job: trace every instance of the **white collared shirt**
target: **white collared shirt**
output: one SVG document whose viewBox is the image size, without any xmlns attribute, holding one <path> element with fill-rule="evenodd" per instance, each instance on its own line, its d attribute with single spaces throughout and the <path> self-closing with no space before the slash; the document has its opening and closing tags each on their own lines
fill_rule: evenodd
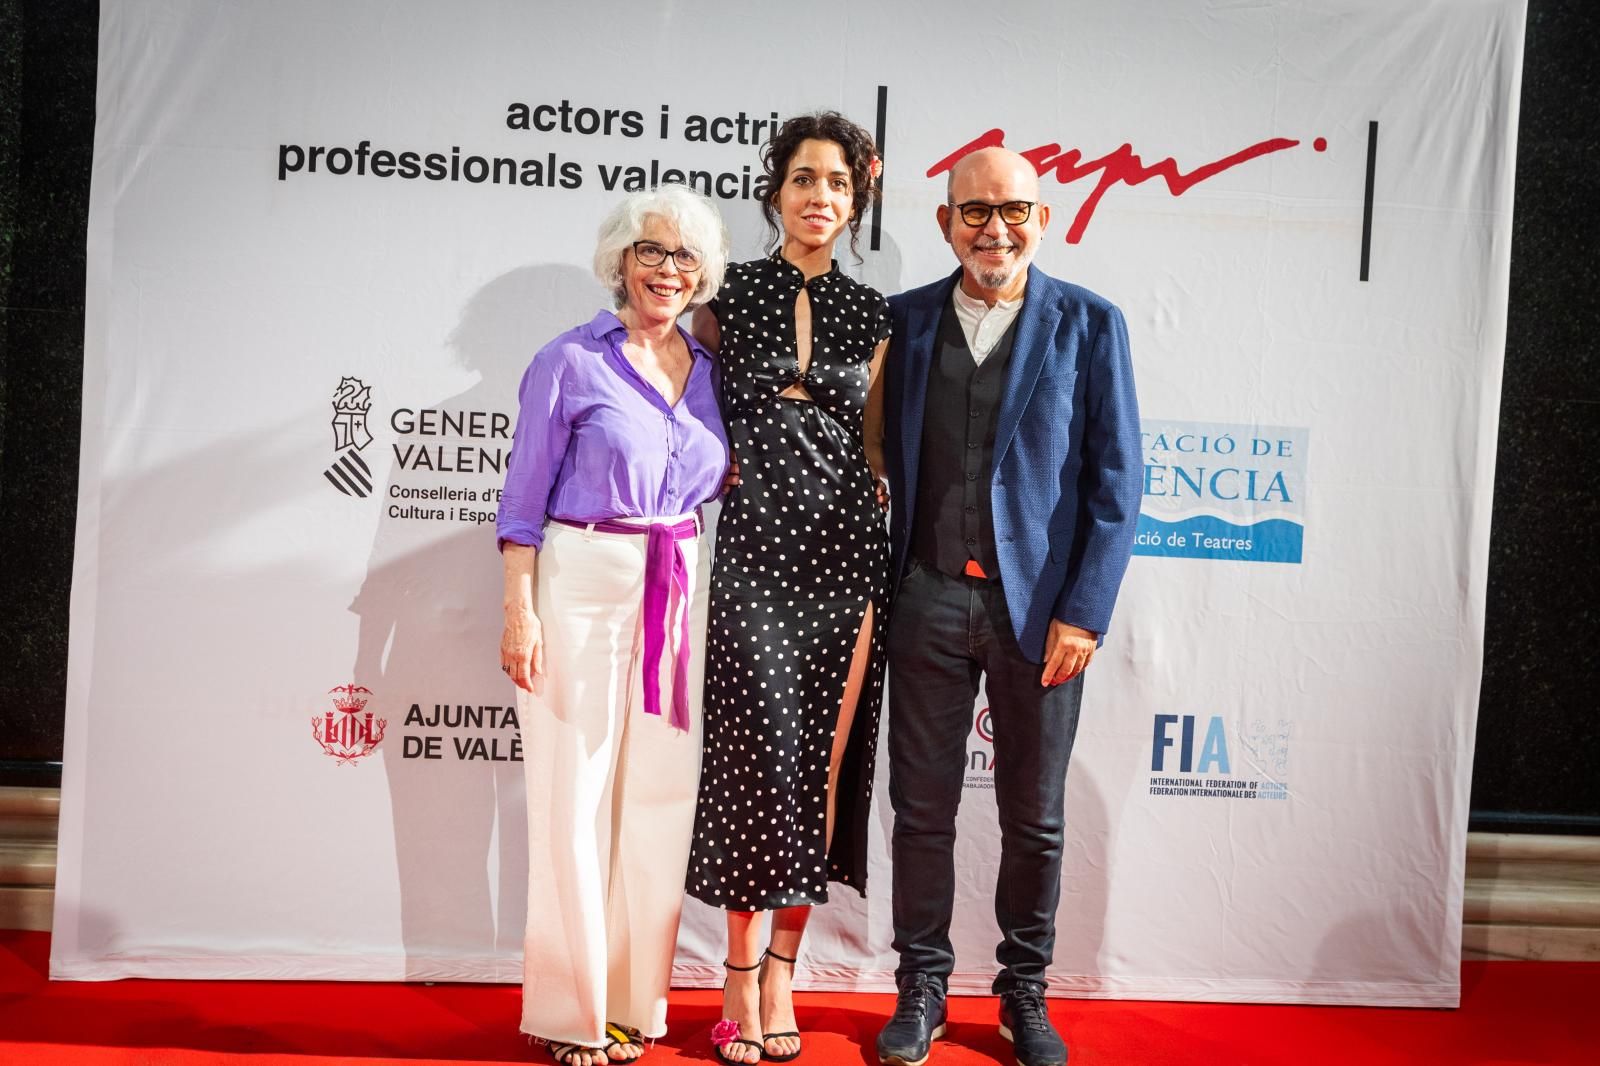
<svg viewBox="0 0 1600 1066">
<path fill-rule="evenodd" d="M 958 282 L 953 291 L 953 305 L 963 332 L 976 364 L 980 365 L 994 348 L 1019 313 L 1023 300 L 998 301 L 991 307 L 981 300 L 967 296 Z"/>
</svg>

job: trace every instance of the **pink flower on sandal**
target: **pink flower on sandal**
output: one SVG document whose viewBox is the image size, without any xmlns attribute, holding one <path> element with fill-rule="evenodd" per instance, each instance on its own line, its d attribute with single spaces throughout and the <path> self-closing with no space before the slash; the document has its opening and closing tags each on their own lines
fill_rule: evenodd
<svg viewBox="0 0 1600 1066">
<path fill-rule="evenodd" d="M 726 1046 L 739 1038 L 740 1034 L 740 1028 L 738 1022 L 728 1019 L 721 1019 L 711 1028 L 710 1040 L 713 1045 L 720 1048 Z"/>
</svg>

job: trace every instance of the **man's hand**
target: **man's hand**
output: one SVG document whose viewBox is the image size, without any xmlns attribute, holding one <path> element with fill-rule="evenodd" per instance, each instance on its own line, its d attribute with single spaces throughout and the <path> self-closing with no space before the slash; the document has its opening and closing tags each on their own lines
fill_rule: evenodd
<svg viewBox="0 0 1600 1066">
<path fill-rule="evenodd" d="M 724 495 L 740 484 L 740 473 L 737 458 L 731 458 L 720 490 Z"/>
<path fill-rule="evenodd" d="M 1044 650 L 1045 662 L 1040 684 L 1047 687 L 1060 684 L 1073 678 L 1087 666 L 1095 653 L 1097 645 L 1097 635 L 1079 627 L 1053 619 L 1050 623 Z"/>
</svg>

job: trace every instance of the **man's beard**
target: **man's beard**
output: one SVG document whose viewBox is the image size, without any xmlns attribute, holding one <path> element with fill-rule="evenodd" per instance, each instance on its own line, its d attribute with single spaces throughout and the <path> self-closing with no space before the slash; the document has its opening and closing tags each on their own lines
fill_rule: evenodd
<svg viewBox="0 0 1600 1066">
<path fill-rule="evenodd" d="M 1018 253 L 1008 265 L 991 267 L 979 264 L 976 252 L 998 247 L 1015 248 L 1014 244 L 1002 241 L 976 242 L 968 255 L 962 258 L 963 264 L 976 282 L 984 289 L 993 290 L 1004 288 L 1027 266 L 1029 257 Z"/>
</svg>

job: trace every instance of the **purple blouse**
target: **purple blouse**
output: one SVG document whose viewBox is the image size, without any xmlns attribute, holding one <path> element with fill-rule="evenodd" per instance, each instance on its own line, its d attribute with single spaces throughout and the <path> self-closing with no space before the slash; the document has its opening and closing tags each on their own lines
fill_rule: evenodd
<svg viewBox="0 0 1600 1066">
<path fill-rule="evenodd" d="M 589 322 L 560 335 L 534 355 L 519 389 L 520 410 L 497 519 L 498 541 L 542 547 L 546 517 L 592 522 L 621 517 L 652 517 L 685 514 L 718 494 L 729 460 L 710 353 L 680 327 L 694 361 L 680 402 L 671 407 L 620 352 L 627 330 L 614 313 L 602 310 Z"/>
</svg>

